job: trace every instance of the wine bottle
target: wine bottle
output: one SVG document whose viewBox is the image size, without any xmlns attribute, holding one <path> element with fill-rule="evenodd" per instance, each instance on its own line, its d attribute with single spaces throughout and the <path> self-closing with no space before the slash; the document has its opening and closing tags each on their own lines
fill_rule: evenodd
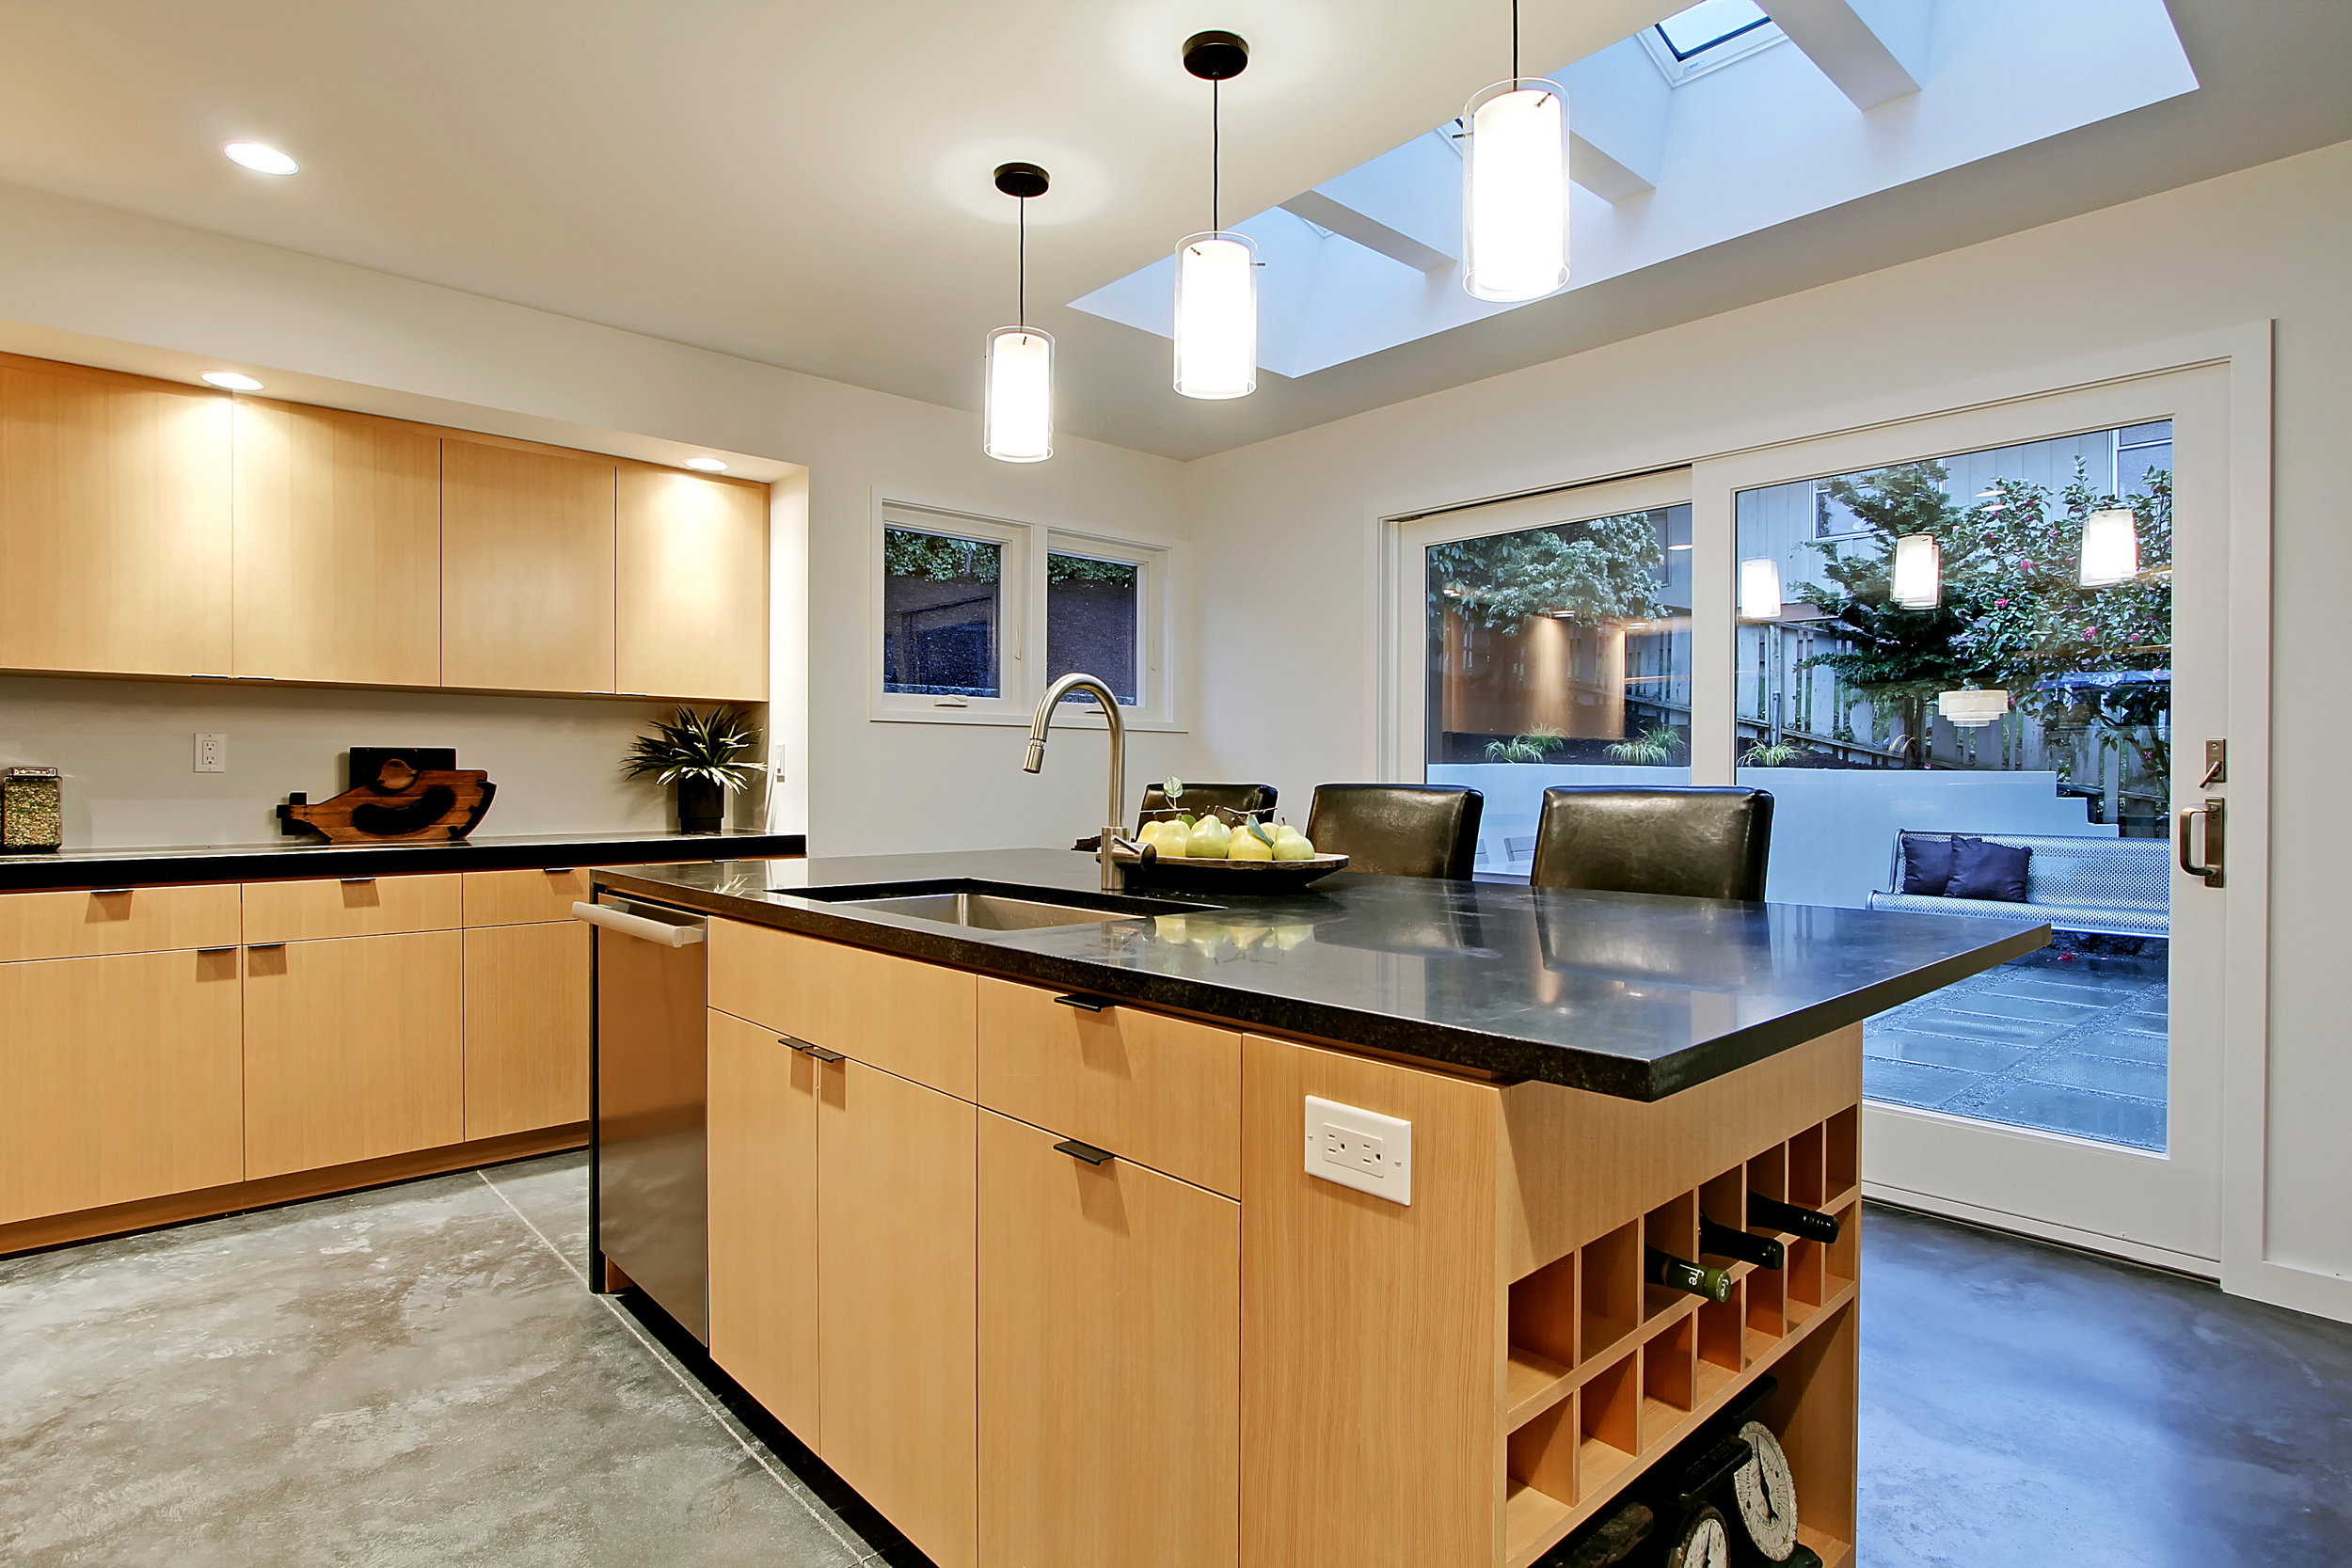
<svg viewBox="0 0 2352 1568">
<path fill-rule="evenodd" d="M 1748 1196 L 1747 1220 L 1750 1225 L 1764 1227 L 1805 1239 L 1825 1243 L 1836 1243 L 1839 1234 L 1839 1222 L 1835 1216 L 1786 1203 L 1751 1191 Z"/>
<path fill-rule="evenodd" d="M 1724 1257 L 1750 1262 L 1766 1269 L 1780 1270 L 1785 1264 L 1785 1249 L 1782 1242 L 1721 1224 L 1703 1214 L 1700 1219 L 1700 1251 L 1703 1256 Z"/>
<path fill-rule="evenodd" d="M 1653 1248 L 1646 1248 L 1645 1276 L 1650 1283 L 1694 1295 L 1720 1305 L 1728 1299 L 1733 1285 L 1727 1271 L 1688 1261 Z"/>
</svg>

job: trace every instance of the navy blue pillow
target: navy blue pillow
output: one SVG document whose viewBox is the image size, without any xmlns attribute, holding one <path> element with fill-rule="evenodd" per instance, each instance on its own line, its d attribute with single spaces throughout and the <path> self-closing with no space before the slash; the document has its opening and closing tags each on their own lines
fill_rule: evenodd
<svg viewBox="0 0 2352 1568">
<path fill-rule="evenodd" d="M 1960 839 L 1955 842 L 1953 870 L 1947 891 L 1947 896 L 2022 903 L 2026 901 L 2030 849 L 1995 844 L 1978 839 Z"/>
<path fill-rule="evenodd" d="M 1945 896 L 1952 873 L 1954 858 L 1954 843 L 1949 838 L 1905 832 L 1902 837 L 1904 873 L 1900 892 L 1905 895 Z"/>
</svg>

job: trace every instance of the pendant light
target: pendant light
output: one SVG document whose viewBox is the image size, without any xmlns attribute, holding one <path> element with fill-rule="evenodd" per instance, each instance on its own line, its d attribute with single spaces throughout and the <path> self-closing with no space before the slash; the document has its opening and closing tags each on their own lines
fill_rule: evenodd
<svg viewBox="0 0 2352 1568">
<path fill-rule="evenodd" d="M 2080 554 L 2079 585 L 2085 588 L 2115 586 L 2137 577 L 2139 568 L 2135 513 L 2129 510 L 2113 509 L 2091 513 L 2086 520 Z"/>
<path fill-rule="evenodd" d="M 1046 170 L 1033 164 L 1015 162 L 999 166 L 993 176 L 997 190 L 1019 200 L 1017 324 L 992 330 L 987 340 L 984 428 L 984 452 L 998 460 L 1021 463 L 1043 461 L 1052 455 L 1054 341 L 1051 335 L 1028 325 L 1025 319 L 1025 211 L 1028 200 L 1046 192 L 1050 182 Z"/>
<path fill-rule="evenodd" d="M 1896 606 L 1915 610 L 1936 609 L 1940 604 L 1940 547 L 1933 535 L 1914 534 L 1898 537 L 1893 563 L 1890 597 Z"/>
<path fill-rule="evenodd" d="M 1225 31 L 1203 31 L 1185 40 L 1182 57 L 1186 71 L 1212 84 L 1212 229 L 1182 240 L 1176 251 L 1174 386 L 1179 394 L 1200 399 L 1231 399 L 1249 395 L 1255 388 L 1258 323 L 1255 243 L 1244 234 L 1221 230 L 1221 83 L 1241 74 L 1248 60 L 1248 44 L 1238 36 Z"/>
<path fill-rule="evenodd" d="M 1938 715 L 1958 728 L 1977 728 L 1992 723 L 2005 715 L 2010 709 L 2010 694 L 2006 689 L 1944 690 L 1937 695 Z"/>
<path fill-rule="evenodd" d="M 1463 115 L 1469 133 L 1464 143 L 1464 287 L 1473 297 L 1499 302 L 1522 302 L 1551 293 L 1567 282 L 1569 210 L 1566 103 L 1562 88 L 1550 80 L 1519 76 L 1518 0 L 1512 0 L 1512 76 L 1473 95 Z"/>
<path fill-rule="evenodd" d="M 1738 592 L 1740 619 L 1750 622 L 1776 622 L 1783 613 L 1784 606 L 1778 562 L 1771 558 L 1752 558 L 1740 562 Z"/>
</svg>

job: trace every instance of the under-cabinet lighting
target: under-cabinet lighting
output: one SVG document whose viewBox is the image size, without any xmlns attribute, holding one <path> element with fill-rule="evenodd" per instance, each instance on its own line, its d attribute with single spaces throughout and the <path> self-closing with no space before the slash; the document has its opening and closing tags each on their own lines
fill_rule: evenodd
<svg viewBox="0 0 2352 1568">
<path fill-rule="evenodd" d="M 239 372 L 221 371 L 202 373 L 201 379 L 210 385 L 226 389 L 248 392 L 262 390 L 264 384 L 256 379 Z"/>
<path fill-rule="evenodd" d="M 300 166 L 295 160 L 279 150 L 262 143 L 239 141 L 225 144 L 223 152 L 235 163 L 254 171 L 276 176 L 290 175 L 298 171 Z"/>
<path fill-rule="evenodd" d="M 2136 515 L 2129 510 L 2112 509 L 2091 513 L 2086 521 L 2080 555 L 2079 584 L 2086 588 L 2114 586 L 2130 580 L 2139 574 Z"/>
<path fill-rule="evenodd" d="M 1906 609 L 1922 610 L 1934 609 L 1940 605 L 1941 581 L 1940 546 L 1934 537 L 1924 533 L 1899 536 L 1896 542 L 1890 596 L 1894 604 Z"/>
<path fill-rule="evenodd" d="M 723 472 L 729 467 L 725 462 L 715 458 L 704 456 L 686 459 L 684 467 L 705 472 Z"/>
</svg>

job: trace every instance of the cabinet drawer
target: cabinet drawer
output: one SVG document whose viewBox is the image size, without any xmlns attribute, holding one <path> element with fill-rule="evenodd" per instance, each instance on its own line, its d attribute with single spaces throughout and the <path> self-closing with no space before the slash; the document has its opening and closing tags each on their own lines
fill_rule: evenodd
<svg viewBox="0 0 2352 1568">
<path fill-rule="evenodd" d="M 977 978 L 978 1103 L 1228 1196 L 1239 1195 L 1242 1037 L 1236 1032 L 1124 1006 L 1077 1007 L 1057 1002 L 1063 992 L 991 978 Z"/>
<path fill-rule="evenodd" d="M 523 869 L 463 873 L 463 921 L 469 927 L 530 924 L 572 919 L 571 905 L 592 900 L 588 869 L 573 867 L 557 869 Z"/>
<path fill-rule="evenodd" d="M 462 922 L 462 893 L 460 873 L 338 879 L 326 879 L 244 884 L 243 941 L 249 945 L 320 939 L 457 929 Z"/>
<path fill-rule="evenodd" d="M 18 893 L 0 895 L 0 961 L 100 956 L 191 948 L 233 947 L 239 942 L 239 890 L 233 883 L 206 886 L 149 887 L 126 890 Z"/>
<path fill-rule="evenodd" d="M 710 1006 L 968 1101 L 974 1098 L 975 974 L 740 922 L 715 919 L 709 925 L 707 993 Z"/>
</svg>

